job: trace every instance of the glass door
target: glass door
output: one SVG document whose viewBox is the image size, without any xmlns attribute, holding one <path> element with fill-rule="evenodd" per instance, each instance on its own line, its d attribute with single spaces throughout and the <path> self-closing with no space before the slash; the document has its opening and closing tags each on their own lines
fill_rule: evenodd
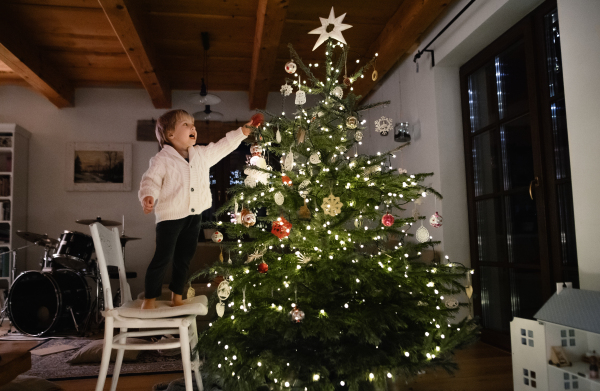
<svg viewBox="0 0 600 391">
<path fill-rule="evenodd" d="M 538 50 L 536 40 L 544 34 L 535 34 L 537 12 L 533 12 L 461 68 L 461 85 L 469 210 L 471 258 L 476 274 L 473 283 L 475 290 L 475 312 L 480 316 L 484 332 L 481 339 L 509 349 L 509 324 L 514 316 L 530 319 L 552 293 L 552 283 L 561 272 L 556 272 L 552 254 L 555 225 L 560 227 L 560 216 L 567 216 L 567 212 L 555 216 L 556 205 L 561 205 L 568 212 L 570 190 L 565 183 L 555 183 L 555 177 L 547 181 L 550 161 L 557 155 L 556 170 L 566 171 L 569 165 L 568 158 L 564 159 L 566 136 L 566 121 L 563 133 L 552 139 L 546 136 L 552 133 L 552 121 L 557 122 L 564 112 L 554 120 L 552 114 L 558 110 L 549 104 L 548 84 L 543 85 L 539 70 L 542 51 Z M 545 106 L 550 108 L 546 117 Z M 554 76 L 552 83 L 559 83 Z"/>
</svg>

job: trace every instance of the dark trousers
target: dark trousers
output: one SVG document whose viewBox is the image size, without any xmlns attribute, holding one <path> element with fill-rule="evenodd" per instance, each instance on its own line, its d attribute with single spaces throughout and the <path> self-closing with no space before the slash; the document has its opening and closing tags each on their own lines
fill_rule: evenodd
<svg viewBox="0 0 600 391">
<path fill-rule="evenodd" d="M 172 261 L 172 278 L 169 289 L 176 294 L 182 295 L 187 278 L 190 262 L 196 250 L 201 221 L 201 215 L 191 215 L 184 218 L 176 220 L 168 220 L 159 222 L 156 227 L 156 249 L 153 258 L 148 267 L 145 278 L 145 297 L 148 299 L 156 298 L 161 295 L 164 276 L 169 263 Z"/>
</svg>

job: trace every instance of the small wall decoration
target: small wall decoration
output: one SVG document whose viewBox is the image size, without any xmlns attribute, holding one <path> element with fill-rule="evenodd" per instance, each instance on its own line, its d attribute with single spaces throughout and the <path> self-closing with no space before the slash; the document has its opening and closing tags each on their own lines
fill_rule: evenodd
<svg viewBox="0 0 600 391">
<path fill-rule="evenodd" d="M 65 186 L 67 191 L 131 191 L 132 161 L 132 144 L 92 143 L 67 143 L 66 150 L 66 167 Z"/>
</svg>

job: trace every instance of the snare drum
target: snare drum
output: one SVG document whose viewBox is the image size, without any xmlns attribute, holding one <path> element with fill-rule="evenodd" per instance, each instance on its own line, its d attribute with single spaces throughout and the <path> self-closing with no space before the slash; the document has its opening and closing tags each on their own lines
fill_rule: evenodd
<svg viewBox="0 0 600 391">
<path fill-rule="evenodd" d="M 64 267 L 81 271 L 88 269 L 90 259 L 94 250 L 93 240 L 92 237 L 83 233 L 75 231 L 64 231 L 60 238 L 59 246 L 53 256 L 53 260 Z"/>
</svg>

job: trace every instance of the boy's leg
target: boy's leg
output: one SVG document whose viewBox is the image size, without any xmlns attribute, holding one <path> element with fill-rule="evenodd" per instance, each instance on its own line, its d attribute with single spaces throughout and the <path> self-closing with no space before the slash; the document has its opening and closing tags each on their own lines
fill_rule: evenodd
<svg viewBox="0 0 600 391">
<path fill-rule="evenodd" d="M 197 247 L 198 237 L 200 231 L 201 215 L 191 215 L 185 219 L 189 219 L 186 225 L 180 232 L 173 257 L 173 263 L 172 280 L 168 288 L 173 292 L 174 304 L 180 304 L 181 297 L 188 277 L 189 266 L 190 262 L 194 255 Z"/>
<path fill-rule="evenodd" d="M 162 284 L 167 267 L 173 258 L 179 234 L 185 225 L 185 219 L 170 220 L 159 222 L 156 227 L 156 248 L 154 256 L 148 267 L 145 278 L 145 295 L 146 299 L 155 299 L 161 295 L 162 291 Z"/>
</svg>

